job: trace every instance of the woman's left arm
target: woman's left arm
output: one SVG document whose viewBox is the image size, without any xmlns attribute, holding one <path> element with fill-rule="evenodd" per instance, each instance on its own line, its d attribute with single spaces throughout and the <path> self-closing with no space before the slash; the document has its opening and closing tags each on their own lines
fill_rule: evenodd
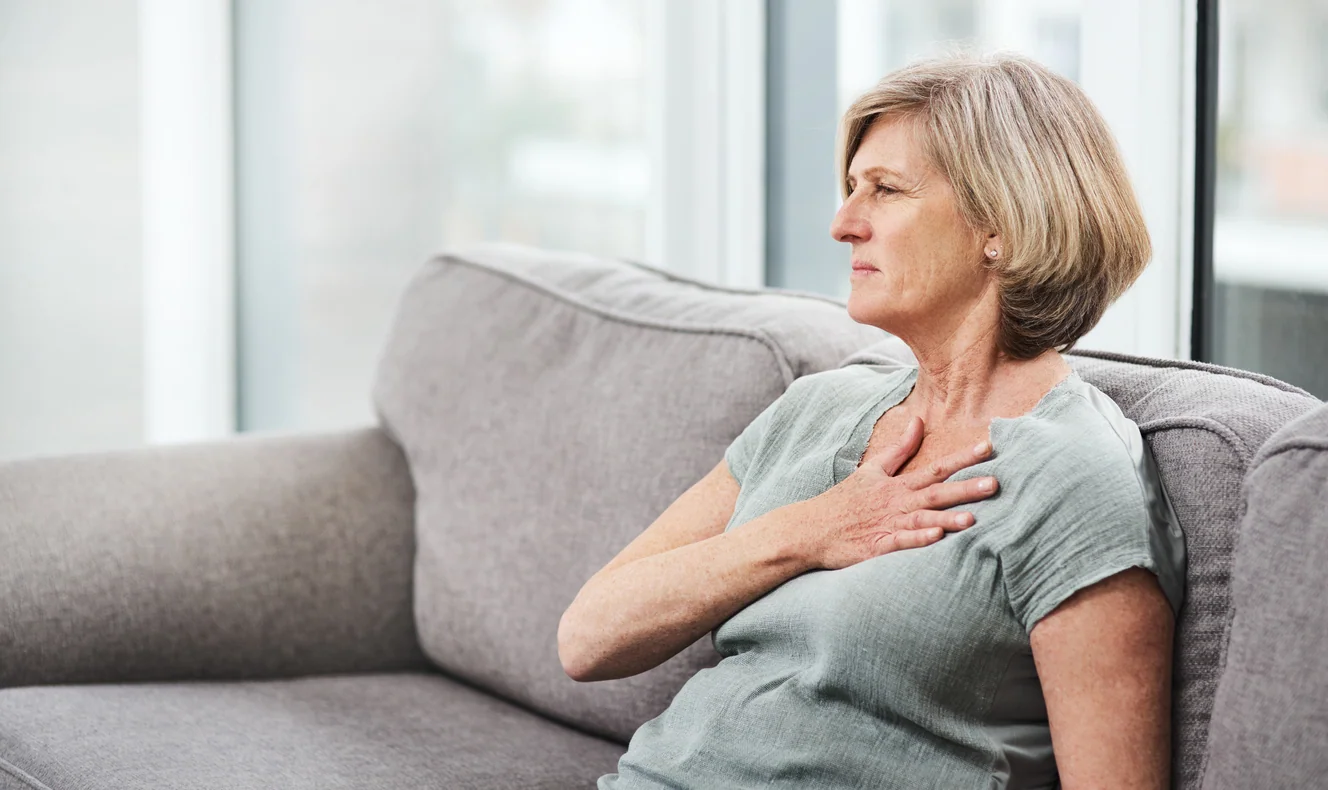
<svg viewBox="0 0 1328 790">
<path fill-rule="evenodd" d="M 1076 592 L 1034 625 L 1029 637 L 1046 704 L 1053 748 L 1063 790 L 1167 790 L 1170 786 L 1171 717 L 1171 686 L 1174 615 L 1155 575 L 1136 566 Z"/>
</svg>

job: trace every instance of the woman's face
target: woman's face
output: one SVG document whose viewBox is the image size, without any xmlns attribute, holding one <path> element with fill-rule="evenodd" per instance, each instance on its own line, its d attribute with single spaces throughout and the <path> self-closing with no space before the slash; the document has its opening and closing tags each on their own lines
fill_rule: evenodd
<svg viewBox="0 0 1328 790">
<path fill-rule="evenodd" d="M 877 326 L 909 342 L 948 337 L 977 307 L 995 315 L 995 288 L 987 288 L 992 276 L 982 265 L 986 248 L 999 249 L 999 238 L 973 229 L 960 214 L 952 187 L 944 176 L 930 166 L 920 141 L 915 120 L 885 118 L 871 125 L 848 168 L 849 193 L 829 228 L 834 239 L 851 245 L 851 291 L 847 306 L 850 316 L 857 322 Z"/>
</svg>

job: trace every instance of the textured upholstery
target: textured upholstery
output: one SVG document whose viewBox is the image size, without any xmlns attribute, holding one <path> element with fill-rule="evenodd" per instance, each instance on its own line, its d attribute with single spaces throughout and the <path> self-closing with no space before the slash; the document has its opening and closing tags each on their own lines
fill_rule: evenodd
<svg viewBox="0 0 1328 790">
<path fill-rule="evenodd" d="M 1246 482 L 1247 508 L 1240 526 L 1232 584 L 1233 618 L 1229 646 L 1213 712 L 1209 759 L 1203 790 L 1269 790 L 1322 787 L 1328 782 L 1328 616 L 1328 418 L 1326 405 L 1280 429 L 1258 453 Z"/>
<path fill-rule="evenodd" d="M 740 292 L 709 287 L 620 261 L 510 247 L 487 247 L 434 260 L 408 288 L 380 367 L 375 393 L 383 423 L 406 451 L 417 492 L 416 616 L 422 645 L 439 667 L 486 689 L 578 726 L 625 742 L 640 724 L 661 712 L 687 677 L 718 660 L 707 637 L 653 671 L 622 680 L 580 685 L 565 676 L 556 653 L 559 618 L 586 579 L 650 524 L 673 500 L 720 461 L 726 446 L 797 376 L 827 368 L 885 333 L 851 321 L 840 303 L 809 295 Z"/>
<path fill-rule="evenodd" d="M 434 788 L 453 790 L 564 790 L 593 787 L 595 777 L 612 770 L 623 747 L 566 728 L 435 674 L 379 674 L 274 681 L 47 687 L 0 690 L 0 790 L 271 790 L 324 790 Z"/>
<path fill-rule="evenodd" d="M 1218 366 L 1087 351 L 1071 351 L 1065 358 L 1080 376 L 1117 402 L 1126 416 L 1135 422 L 1151 448 L 1186 538 L 1188 560 L 1186 598 L 1178 624 L 1173 689 L 1173 773 L 1177 790 L 1197 790 L 1201 781 L 1209 727 L 1231 613 L 1230 585 L 1233 548 L 1241 507 L 1241 482 L 1255 452 L 1279 426 L 1315 407 L 1319 401 L 1301 390 L 1271 378 Z M 901 341 L 891 338 L 853 354 L 846 362 L 915 362 L 912 353 Z"/>
<path fill-rule="evenodd" d="M 412 489 L 402 453 L 379 430 L 370 429 L 321 436 L 244 438 L 215 443 L 0 463 L 0 687 L 75 682 L 273 677 L 325 672 L 388 670 L 427 666 L 415 635 L 411 613 Z"/>
</svg>

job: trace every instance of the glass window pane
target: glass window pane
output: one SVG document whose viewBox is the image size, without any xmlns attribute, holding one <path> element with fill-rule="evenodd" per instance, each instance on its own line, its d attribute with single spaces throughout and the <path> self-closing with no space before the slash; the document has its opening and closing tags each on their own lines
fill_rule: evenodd
<svg viewBox="0 0 1328 790">
<path fill-rule="evenodd" d="M 0 391 L 0 457 L 96 450 L 140 444 L 143 436 L 142 274 L 140 226 L 138 20 L 136 0 L 106 0 L 92 4 L 75 0 L 0 0 L 0 239 L 0 369 L 5 375 Z"/>
<path fill-rule="evenodd" d="M 936 0 L 924 4 L 907 0 L 839 0 L 839 103 L 841 112 L 859 95 L 887 73 L 922 57 L 940 55 L 958 46 L 975 47 L 982 51 L 1004 50 L 1020 52 L 1034 58 L 1060 74 L 1078 81 L 1080 66 L 1082 0 Z"/>
<path fill-rule="evenodd" d="M 646 133 L 645 0 L 397 0 L 372 4 L 349 0 L 240 0 L 236 4 L 240 293 L 240 396 L 242 428 L 323 428 L 369 422 L 371 377 L 395 306 L 409 277 L 429 255 L 450 247 L 487 239 L 643 258 L 649 178 Z"/>
<path fill-rule="evenodd" d="M 1328 131 L 1328 0 L 1264 3 L 1243 0 L 1220 2 L 1216 206 L 1214 229 L 1213 362 L 1262 372 L 1305 388 L 1323 399 L 1328 394 L 1328 273 Z"/>
</svg>

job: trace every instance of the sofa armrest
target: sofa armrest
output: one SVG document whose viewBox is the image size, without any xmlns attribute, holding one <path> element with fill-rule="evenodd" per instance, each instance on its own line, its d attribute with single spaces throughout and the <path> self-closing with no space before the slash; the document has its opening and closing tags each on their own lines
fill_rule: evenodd
<svg viewBox="0 0 1328 790">
<path fill-rule="evenodd" d="M 375 428 L 322 435 L 245 437 L 210 443 L 0 463 L 0 687 L 60 683 L 273 677 L 427 667 L 415 632 L 412 604 L 414 490 L 405 459 L 392 441 Z"/>
</svg>

